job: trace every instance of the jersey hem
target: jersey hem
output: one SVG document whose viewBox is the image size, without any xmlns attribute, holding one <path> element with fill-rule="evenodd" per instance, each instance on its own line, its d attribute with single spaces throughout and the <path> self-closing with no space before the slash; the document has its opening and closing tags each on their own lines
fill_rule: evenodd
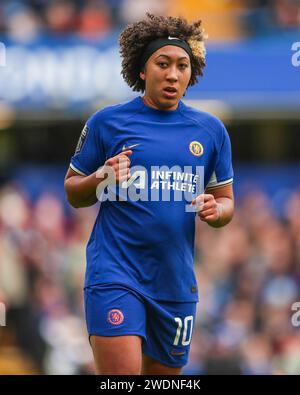
<svg viewBox="0 0 300 395">
<path fill-rule="evenodd" d="M 130 284 L 129 285 L 127 284 L 118 282 L 102 283 L 96 282 L 98 283 L 89 284 L 85 284 L 83 289 L 87 288 L 92 287 L 99 285 L 103 285 L 103 286 L 107 285 L 111 286 L 116 285 L 120 285 L 126 288 L 131 289 L 136 292 L 140 293 L 141 295 L 152 299 L 158 301 L 162 302 L 179 303 L 198 303 L 199 301 L 199 296 L 195 299 L 189 300 L 178 300 L 162 298 L 157 298 L 135 287 Z"/>
</svg>

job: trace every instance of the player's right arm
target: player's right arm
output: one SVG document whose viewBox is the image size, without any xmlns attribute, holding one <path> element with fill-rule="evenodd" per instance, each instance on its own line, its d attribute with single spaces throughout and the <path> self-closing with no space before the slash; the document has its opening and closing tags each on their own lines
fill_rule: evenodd
<svg viewBox="0 0 300 395">
<path fill-rule="evenodd" d="M 78 208 L 91 206 L 97 202 L 97 197 L 96 192 L 98 185 L 108 178 L 107 183 L 119 183 L 126 181 L 130 178 L 130 161 L 129 157 L 132 153 L 132 150 L 127 150 L 107 160 L 101 168 L 89 175 L 83 175 L 78 173 L 71 168 L 69 168 L 66 174 L 64 185 L 68 201 L 74 208 Z"/>
</svg>

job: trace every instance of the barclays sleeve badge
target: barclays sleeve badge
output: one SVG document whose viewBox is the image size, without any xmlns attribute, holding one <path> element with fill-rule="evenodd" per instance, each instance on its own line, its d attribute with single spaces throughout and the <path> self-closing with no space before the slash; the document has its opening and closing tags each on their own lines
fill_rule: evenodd
<svg viewBox="0 0 300 395">
<path fill-rule="evenodd" d="M 75 154 L 78 154 L 81 150 L 86 139 L 89 129 L 88 125 L 86 124 L 83 129 L 80 136 L 76 147 Z"/>
</svg>

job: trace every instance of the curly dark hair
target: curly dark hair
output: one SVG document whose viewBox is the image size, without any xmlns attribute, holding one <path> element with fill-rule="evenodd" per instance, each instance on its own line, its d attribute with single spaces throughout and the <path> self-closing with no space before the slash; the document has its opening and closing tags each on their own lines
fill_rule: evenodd
<svg viewBox="0 0 300 395">
<path fill-rule="evenodd" d="M 140 78 L 139 74 L 141 70 L 140 65 L 141 57 L 148 43 L 158 38 L 170 36 L 177 37 L 189 43 L 194 55 L 191 60 L 191 77 L 188 86 L 191 86 L 198 82 L 197 76 L 202 76 L 205 65 L 205 54 L 204 43 L 205 37 L 203 29 L 201 27 L 201 19 L 189 24 L 185 18 L 166 16 L 156 16 L 147 12 L 146 15 L 148 18 L 128 25 L 119 36 L 120 53 L 122 58 L 122 69 L 121 74 L 128 85 L 133 88 L 133 91 L 139 91 L 144 92 L 145 88 L 145 82 Z"/>
</svg>

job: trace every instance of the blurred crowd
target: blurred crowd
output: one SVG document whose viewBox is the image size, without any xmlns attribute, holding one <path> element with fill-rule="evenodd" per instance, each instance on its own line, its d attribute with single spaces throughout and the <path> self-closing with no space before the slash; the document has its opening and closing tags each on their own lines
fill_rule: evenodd
<svg viewBox="0 0 300 395">
<path fill-rule="evenodd" d="M 144 17 L 146 10 L 161 15 L 179 15 L 194 19 L 199 18 L 204 20 L 206 29 L 212 38 L 221 39 L 238 38 L 245 35 L 259 35 L 284 29 L 300 29 L 300 0 L 219 0 L 213 2 L 210 0 L 151 0 L 18 0 L 0 0 L 0 33 L 14 40 L 27 41 L 33 40 L 38 37 L 48 36 L 64 36 L 72 34 L 84 39 L 100 39 L 115 30 L 119 30 L 127 24 Z"/>
<path fill-rule="evenodd" d="M 197 243 L 195 263 L 200 295 L 189 363 L 183 370 L 188 374 L 300 374 L 300 327 L 292 326 L 292 305 L 300 300 L 300 191 L 294 191 L 287 200 L 283 202 L 282 217 L 278 217 L 267 196 L 260 190 L 253 189 L 238 200 L 234 221 L 224 228 L 215 230 L 197 220 Z M 94 374 L 93 362 L 84 321 L 83 296 L 83 282 L 85 267 L 85 247 L 93 225 L 98 206 L 77 210 L 69 209 L 56 195 L 44 193 L 33 203 L 18 185 L 9 183 L 0 188 L 0 301 L 7 307 L 6 327 L 0 327 L 0 374 L 19 371 L 49 374 Z M 12 363 L 8 369 L 8 356 L 17 355 L 24 361 L 26 368 L 19 362 L 18 369 Z"/>
<path fill-rule="evenodd" d="M 0 329 L 0 371 L 1 369 L 1 344 L 8 347 L 15 345 L 31 360 L 35 372 L 51 374 L 78 374 L 93 371 L 92 358 L 85 327 L 83 307 L 83 282 L 85 266 L 85 247 L 95 215 L 95 208 L 73 211 L 71 216 L 67 215 L 61 202 L 56 196 L 44 194 L 33 205 L 24 192 L 9 185 L 0 189 L 0 300 L 6 307 L 6 327 Z"/>
<path fill-rule="evenodd" d="M 31 40 L 43 36 L 66 36 L 72 34 L 84 39 L 100 39 L 110 33 L 115 29 L 119 29 L 130 21 L 137 15 L 145 15 L 145 9 L 159 13 L 165 13 L 164 1 L 156 0 L 142 0 L 138 2 L 134 2 L 130 0 L 15 0 L 1 0 L 0 7 L 0 30 L 10 38 L 18 40 Z"/>
</svg>

